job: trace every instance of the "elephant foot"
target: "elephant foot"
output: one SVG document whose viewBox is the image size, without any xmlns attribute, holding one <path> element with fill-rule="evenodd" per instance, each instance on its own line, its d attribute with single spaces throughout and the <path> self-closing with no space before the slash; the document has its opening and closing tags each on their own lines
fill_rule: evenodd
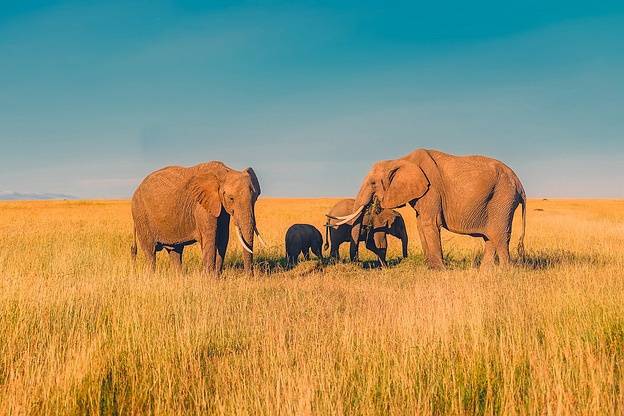
<svg viewBox="0 0 624 416">
<path fill-rule="evenodd" d="M 497 266 L 496 265 L 494 261 L 482 261 L 479 267 L 479 270 L 482 271 L 488 271 L 493 269 Z"/>
<path fill-rule="evenodd" d="M 447 270 L 446 269 L 446 267 L 441 260 L 436 260 L 434 261 L 427 261 L 427 265 L 430 270 L 439 271 Z"/>
</svg>

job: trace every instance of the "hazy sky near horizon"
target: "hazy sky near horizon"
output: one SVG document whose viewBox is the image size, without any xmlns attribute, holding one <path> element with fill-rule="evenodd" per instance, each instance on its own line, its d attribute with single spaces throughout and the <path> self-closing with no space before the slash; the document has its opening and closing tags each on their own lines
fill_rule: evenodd
<svg viewBox="0 0 624 416">
<path fill-rule="evenodd" d="M 459 154 L 486 154 L 504 161 L 517 172 L 530 196 L 571 197 L 624 197 L 624 2 L 607 0 L 598 2 L 562 1 L 389 2 L 379 1 L 240 1 L 236 2 L 154 1 L 22 1 L 0 7 L 0 190 L 66 193 L 88 198 L 128 197 L 145 174 L 165 165 L 221 160 L 237 169 L 254 166 L 266 196 L 326 196 L 353 195 L 373 161 L 399 157 L 420 146 Z"/>
</svg>

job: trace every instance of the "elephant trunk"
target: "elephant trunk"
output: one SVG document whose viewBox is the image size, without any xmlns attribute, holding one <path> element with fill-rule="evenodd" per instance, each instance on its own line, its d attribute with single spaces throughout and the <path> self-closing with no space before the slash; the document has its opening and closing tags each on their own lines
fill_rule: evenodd
<svg viewBox="0 0 624 416">
<path fill-rule="evenodd" d="M 325 224 L 325 242 L 322 249 L 326 251 L 329 247 L 329 227 L 330 229 L 329 218 L 327 224 Z"/>
<path fill-rule="evenodd" d="M 253 208 L 250 208 L 247 214 L 247 209 L 244 215 L 235 215 L 235 223 L 237 236 L 242 247 L 242 252 L 245 274 L 253 275 L 253 261 L 254 239 L 254 234 L 256 229 L 253 212 Z"/>
<path fill-rule="evenodd" d="M 245 251 L 243 253 L 244 270 L 247 275 L 253 275 L 253 253 L 254 235 L 253 228 L 249 228 L 244 232 L 246 241 L 248 241 L 250 246 L 251 246 L 252 250 L 251 252 Z"/>
</svg>

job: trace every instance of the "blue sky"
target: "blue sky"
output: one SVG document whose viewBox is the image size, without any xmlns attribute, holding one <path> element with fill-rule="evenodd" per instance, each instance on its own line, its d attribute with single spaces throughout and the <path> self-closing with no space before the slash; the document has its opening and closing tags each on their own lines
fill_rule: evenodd
<svg viewBox="0 0 624 416">
<path fill-rule="evenodd" d="M 571 197 L 624 197 L 624 1 L 421 2 L 324 1 L 230 2 L 158 1 L 56 2 L 25 0 L 0 7 L 0 190 L 73 194 L 82 197 L 127 197 L 146 173 L 168 164 L 190 165 L 201 161 L 222 160 L 234 168 L 255 167 L 267 196 L 326 196 L 353 195 L 372 162 L 397 157 L 422 146 L 459 154 L 486 154 L 504 161 L 518 172 L 530 196 Z"/>
</svg>

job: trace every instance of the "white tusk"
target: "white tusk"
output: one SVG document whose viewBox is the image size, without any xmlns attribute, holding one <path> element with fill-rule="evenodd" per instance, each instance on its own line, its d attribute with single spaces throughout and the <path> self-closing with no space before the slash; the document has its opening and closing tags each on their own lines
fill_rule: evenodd
<svg viewBox="0 0 624 416">
<path fill-rule="evenodd" d="M 245 250 L 252 254 L 253 254 L 253 252 L 248 246 L 245 242 L 242 237 L 238 226 L 234 227 L 236 228 L 237 237 L 238 237 L 240 243 Z"/>
<path fill-rule="evenodd" d="M 364 206 L 362 206 L 359 208 L 353 213 L 347 216 L 343 217 L 336 217 L 342 220 L 334 224 L 335 225 L 339 226 L 345 224 L 358 216 L 362 210 L 363 210 Z"/>
<path fill-rule="evenodd" d="M 257 228 L 255 226 L 254 230 L 256 235 L 257 235 L 258 239 L 263 246 L 266 247 L 267 247 L 267 245 L 261 236 Z"/>
</svg>

